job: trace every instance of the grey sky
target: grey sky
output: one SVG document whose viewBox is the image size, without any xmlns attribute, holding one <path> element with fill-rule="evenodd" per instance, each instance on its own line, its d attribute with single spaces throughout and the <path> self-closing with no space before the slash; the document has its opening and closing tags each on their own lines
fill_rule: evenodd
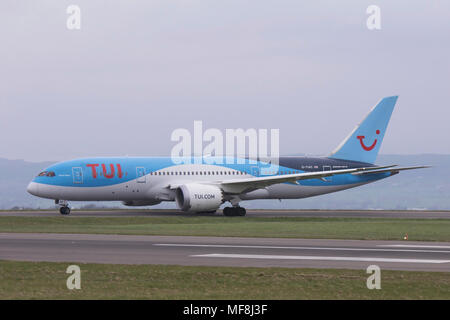
<svg viewBox="0 0 450 320">
<path fill-rule="evenodd" d="M 0 157 L 31 160 L 59 160 L 87 156 L 130 155 L 169 155 L 174 143 L 169 140 L 172 130 L 182 127 L 192 129 L 194 120 L 203 120 L 205 128 L 280 128 L 280 153 L 328 154 L 381 97 L 400 94 L 381 152 L 400 154 L 425 153 L 450 153 L 449 133 L 450 69 L 450 1 L 269 1 L 265 0 L 243 1 L 218 0 L 188 1 L 100 1 L 96 0 L 46 1 L 2 0 L 0 4 L 0 142 L 2 146 Z M 366 9 L 371 3 L 381 6 L 381 31 L 369 31 L 366 27 Z M 81 7 L 81 31 L 69 31 L 66 27 L 66 8 L 71 3 Z"/>
</svg>

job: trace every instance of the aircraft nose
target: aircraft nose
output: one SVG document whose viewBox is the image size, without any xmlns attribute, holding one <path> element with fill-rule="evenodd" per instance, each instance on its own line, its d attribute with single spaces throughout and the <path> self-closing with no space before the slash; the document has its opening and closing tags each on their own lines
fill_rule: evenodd
<svg viewBox="0 0 450 320">
<path fill-rule="evenodd" d="M 38 183 L 32 182 L 31 181 L 27 187 L 27 192 L 33 195 L 38 196 L 38 191 L 39 187 Z"/>
</svg>

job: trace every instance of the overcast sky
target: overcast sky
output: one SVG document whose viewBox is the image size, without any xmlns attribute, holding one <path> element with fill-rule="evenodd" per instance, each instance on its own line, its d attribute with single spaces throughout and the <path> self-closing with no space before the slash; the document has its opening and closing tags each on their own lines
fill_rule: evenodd
<svg viewBox="0 0 450 320">
<path fill-rule="evenodd" d="M 193 129 L 193 120 L 203 120 L 204 128 L 280 128 L 280 150 L 282 154 L 329 154 L 378 100 L 385 96 L 400 95 L 380 153 L 408 154 L 425 153 L 450 153 L 450 1 L 369 1 L 201 0 L 124 1 L 74 0 L 69 1 L 1 0 L 0 7 L 0 157 L 35 161 L 68 159 L 76 157 L 120 155 L 169 155 L 175 143 L 170 141 L 171 132 L 177 128 Z M 366 9 L 372 3 L 381 7 L 381 30 L 370 31 L 366 26 Z M 66 9 L 71 3 L 81 7 L 81 30 L 68 30 Z"/>
</svg>

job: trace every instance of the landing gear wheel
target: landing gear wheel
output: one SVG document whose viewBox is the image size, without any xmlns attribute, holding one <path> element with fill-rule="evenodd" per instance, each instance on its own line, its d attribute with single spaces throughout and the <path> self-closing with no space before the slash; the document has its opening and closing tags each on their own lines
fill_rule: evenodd
<svg viewBox="0 0 450 320">
<path fill-rule="evenodd" d="M 225 207 L 223 210 L 223 214 L 226 216 L 245 216 L 246 212 L 246 209 L 242 207 Z"/>
<path fill-rule="evenodd" d="M 246 214 L 246 209 L 242 207 L 237 207 L 235 208 L 238 214 L 236 215 L 241 216 L 245 216 Z"/>
<path fill-rule="evenodd" d="M 227 217 L 231 217 L 234 216 L 234 211 L 232 207 L 227 207 L 223 208 L 223 215 Z"/>
<path fill-rule="evenodd" d="M 59 210 L 62 215 L 66 215 L 70 214 L 70 208 L 65 206 L 62 207 L 61 206 Z"/>
</svg>

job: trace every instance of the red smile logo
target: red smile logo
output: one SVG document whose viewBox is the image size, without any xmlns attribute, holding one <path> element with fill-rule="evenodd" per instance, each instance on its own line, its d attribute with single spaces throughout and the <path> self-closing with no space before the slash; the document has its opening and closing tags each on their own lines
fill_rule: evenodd
<svg viewBox="0 0 450 320">
<path fill-rule="evenodd" d="M 371 146 L 366 146 L 363 141 L 363 138 L 364 140 L 365 136 L 357 136 L 357 140 L 358 138 L 363 149 L 367 151 L 371 151 L 375 146 L 377 142 L 377 140 L 376 138 Z M 376 130 L 376 134 L 378 135 L 380 134 L 380 130 Z"/>
</svg>

